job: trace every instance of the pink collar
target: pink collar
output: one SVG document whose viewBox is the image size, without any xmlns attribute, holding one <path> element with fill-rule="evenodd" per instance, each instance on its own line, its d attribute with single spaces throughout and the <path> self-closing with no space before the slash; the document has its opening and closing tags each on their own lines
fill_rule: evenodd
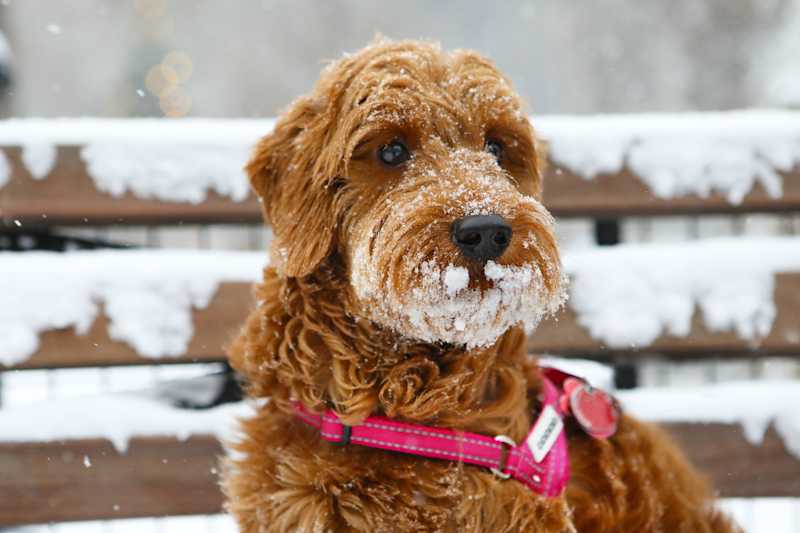
<svg viewBox="0 0 800 533">
<path fill-rule="evenodd" d="M 322 438 L 335 444 L 353 444 L 433 458 L 463 462 L 488 468 L 502 479 L 512 477 L 522 482 L 535 492 L 545 496 L 559 496 L 567 485 L 570 470 L 563 419 L 569 412 L 569 399 L 565 394 L 564 382 L 571 379 L 586 385 L 583 380 L 551 368 L 542 368 L 542 410 L 524 442 L 518 444 L 505 435 L 490 436 L 442 428 L 400 422 L 380 416 L 370 416 L 361 425 L 349 426 L 342 423 L 332 409 L 316 415 L 299 403 L 295 403 L 296 415 L 303 421 L 319 430 Z"/>
</svg>

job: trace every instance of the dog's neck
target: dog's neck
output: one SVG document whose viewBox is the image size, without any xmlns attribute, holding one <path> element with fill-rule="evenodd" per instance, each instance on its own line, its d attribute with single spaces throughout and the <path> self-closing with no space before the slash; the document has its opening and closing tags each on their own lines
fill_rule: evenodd
<svg viewBox="0 0 800 533">
<path fill-rule="evenodd" d="M 331 267 L 302 278 L 284 278 L 271 268 L 266 270 L 258 298 L 264 302 L 276 302 L 280 305 L 262 305 L 267 322 L 273 329 L 272 358 L 278 360 L 277 378 L 262 394 L 287 407 L 289 398 L 298 399 L 310 408 L 317 409 L 327 406 L 336 410 L 346 423 L 355 425 L 371 414 L 380 414 L 410 422 L 448 427 L 487 434 L 506 434 L 516 439 L 522 439 L 529 428 L 533 399 L 530 391 L 539 388 L 534 362 L 525 356 L 525 334 L 519 329 L 510 329 L 493 346 L 474 350 L 410 341 L 366 319 L 356 317 L 347 310 L 354 309 L 354 297 L 348 283 Z"/>
</svg>

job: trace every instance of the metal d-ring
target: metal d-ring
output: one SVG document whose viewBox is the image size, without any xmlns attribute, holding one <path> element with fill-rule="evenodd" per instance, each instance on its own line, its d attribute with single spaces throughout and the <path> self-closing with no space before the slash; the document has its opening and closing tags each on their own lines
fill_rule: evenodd
<svg viewBox="0 0 800 533">
<path fill-rule="evenodd" d="M 517 446 L 516 445 L 515 441 L 506 435 L 497 435 L 493 439 L 509 447 L 504 449 L 504 453 L 501 452 L 501 457 L 499 466 L 490 468 L 490 471 L 495 475 L 501 479 L 509 479 L 512 475 L 509 473 L 505 473 L 502 471 L 506 468 L 511 449 Z"/>
<path fill-rule="evenodd" d="M 348 425 L 343 425 L 343 431 L 341 439 L 339 441 L 333 442 L 334 445 L 343 446 L 350 444 L 351 439 L 352 427 Z"/>
</svg>

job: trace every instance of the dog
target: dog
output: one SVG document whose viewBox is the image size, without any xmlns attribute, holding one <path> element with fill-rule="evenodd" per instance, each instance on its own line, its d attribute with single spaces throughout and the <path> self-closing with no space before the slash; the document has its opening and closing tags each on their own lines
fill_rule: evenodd
<svg viewBox="0 0 800 533">
<path fill-rule="evenodd" d="M 373 415 L 419 428 L 439 428 L 524 442 L 542 407 L 543 373 L 525 347 L 526 332 L 564 303 L 564 284 L 551 215 L 541 203 L 543 162 L 540 144 L 510 82 L 488 60 L 471 51 L 445 52 L 431 43 L 379 41 L 326 67 L 311 94 L 296 99 L 257 146 L 246 170 L 274 232 L 271 260 L 256 291 L 258 305 L 228 349 L 230 363 L 246 381 L 248 396 L 259 399 L 256 416 L 244 421 L 222 478 L 227 507 L 243 532 L 291 531 L 650 532 L 734 532 L 738 528 L 715 508 L 711 489 L 661 430 L 621 414 L 613 437 L 593 438 L 567 417 L 562 431 L 572 472 L 565 490 L 548 497 L 490 468 L 353 444 L 338 446 L 308 422 L 327 410 L 342 426 L 342 441 Z"/>
</svg>

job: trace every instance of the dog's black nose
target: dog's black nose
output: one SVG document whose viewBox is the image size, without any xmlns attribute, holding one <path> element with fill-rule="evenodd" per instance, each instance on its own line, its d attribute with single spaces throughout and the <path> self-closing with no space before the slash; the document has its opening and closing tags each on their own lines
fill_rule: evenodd
<svg viewBox="0 0 800 533">
<path fill-rule="evenodd" d="M 509 245 L 512 234 L 512 229 L 506 221 L 499 215 L 494 214 L 490 215 L 477 215 L 464 217 L 453 222 L 451 229 L 453 242 L 457 245 L 463 255 L 469 258 L 483 262 L 500 257 Z"/>
</svg>

